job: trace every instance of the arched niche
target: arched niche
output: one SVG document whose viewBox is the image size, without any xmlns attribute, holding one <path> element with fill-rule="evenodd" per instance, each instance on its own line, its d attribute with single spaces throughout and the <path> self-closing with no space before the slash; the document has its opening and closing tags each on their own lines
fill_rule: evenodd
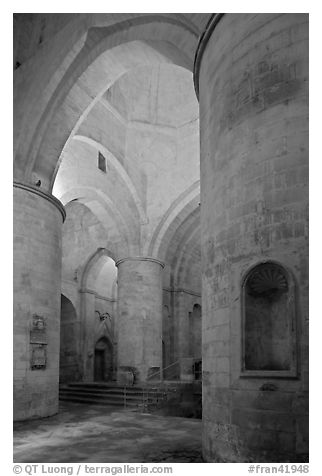
<svg viewBox="0 0 322 476">
<path fill-rule="evenodd" d="M 71 301 L 67 297 L 62 294 L 61 297 L 61 314 L 60 337 L 60 383 L 72 382 L 80 380 L 81 376 L 80 371 L 80 357 L 79 353 L 80 337 L 80 323 L 78 319 L 76 311 Z"/>
<path fill-rule="evenodd" d="M 296 340 L 295 283 L 291 273 L 278 263 L 272 262 L 265 262 L 254 266 L 245 276 L 242 287 L 243 338 L 242 353 L 242 376 L 267 377 L 295 377 L 297 372 Z"/>
<path fill-rule="evenodd" d="M 117 293 L 117 269 L 115 265 L 115 255 L 109 250 L 105 248 L 98 248 L 96 252 L 89 258 L 83 270 L 81 281 L 81 287 L 82 291 L 90 290 L 101 296 L 106 296 L 111 299 L 116 299 Z"/>
</svg>

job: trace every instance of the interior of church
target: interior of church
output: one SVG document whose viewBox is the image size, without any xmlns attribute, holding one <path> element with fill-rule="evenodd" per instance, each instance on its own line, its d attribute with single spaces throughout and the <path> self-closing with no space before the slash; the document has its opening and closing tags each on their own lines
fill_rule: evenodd
<svg viewBox="0 0 322 476">
<path fill-rule="evenodd" d="M 14 117 L 13 288 L 14 421 L 18 426 L 68 412 L 64 406 L 74 402 L 82 408 L 125 408 L 133 414 L 150 412 L 170 427 L 181 417 L 183 438 L 193 431 L 199 438 L 203 462 L 308 462 L 308 377 L 309 371 L 308 276 L 308 14 L 290 13 L 78 13 L 14 13 L 13 20 Z"/>
</svg>

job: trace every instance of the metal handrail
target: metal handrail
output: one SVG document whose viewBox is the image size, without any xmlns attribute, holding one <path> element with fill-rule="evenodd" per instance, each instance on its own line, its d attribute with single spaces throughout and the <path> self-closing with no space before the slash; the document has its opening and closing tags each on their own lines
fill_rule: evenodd
<svg viewBox="0 0 322 476">
<path fill-rule="evenodd" d="M 148 382 L 145 382 L 145 385 L 141 386 L 143 387 L 142 400 L 143 408 L 144 410 L 148 410 L 149 396 L 149 391 L 150 385 L 149 387 Z M 158 375 L 160 375 L 162 381 L 163 379 L 164 371 L 175 365 L 180 364 L 180 363 L 179 359 L 171 364 L 150 375 L 149 376 L 147 380 L 147 381 L 151 379 L 151 377 Z"/>
<path fill-rule="evenodd" d="M 152 377 L 159 374 L 163 376 L 164 371 L 175 365 L 180 363 L 180 360 L 178 360 L 173 363 L 165 367 L 164 367 L 158 371 L 150 375 L 149 376 L 147 380 L 148 380 Z"/>
<path fill-rule="evenodd" d="M 148 382 L 146 382 L 141 385 L 142 387 L 142 399 L 143 409 L 147 409 L 148 407 L 149 391 L 150 385 L 149 387 Z M 163 380 L 163 372 L 168 369 L 176 365 L 180 364 L 180 360 L 177 360 L 171 364 L 150 375 L 149 376 L 147 380 L 148 380 L 152 377 L 157 376 L 155 375 L 160 375 Z M 126 387 L 125 385 L 123 390 L 124 402 L 124 408 L 128 407 L 127 406 L 127 398 Z"/>
</svg>

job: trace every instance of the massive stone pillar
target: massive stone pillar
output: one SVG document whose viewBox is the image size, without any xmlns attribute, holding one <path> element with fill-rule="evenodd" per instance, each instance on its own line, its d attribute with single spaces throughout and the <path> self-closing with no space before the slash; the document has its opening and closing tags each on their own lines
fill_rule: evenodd
<svg viewBox="0 0 322 476">
<path fill-rule="evenodd" d="M 119 260 L 116 264 L 118 268 L 118 320 L 117 324 L 118 330 L 118 363 L 119 375 L 129 367 L 134 369 L 136 376 L 136 381 L 146 381 L 149 375 L 160 372 L 162 365 L 162 275 L 163 263 L 153 258 L 145 257 L 130 257 Z M 154 379 L 158 378 L 157 374 Z"/>
<path fill-rule="evenodd" d="M 61 237 L 62 223 L 65 216 L 64 208 L 56 198 L 31 186 L 14 182 L 13 234 L 14 238 L 13 297 L 13 316 L 14 392 L 14 420 L 50 416 L 58 411 L 59 350 L 60 330 L 61 270 Z"/>
<path fill-rule="evenodd" d="M 195 84 L 200 104 L 201 165 L 202 287 L 203 331 L 203 450 L 206 461 L 302 461 L 307 458 L 308 444 L 307 392 L 308 388 L 308 84 L 308 14 L 226 14 L 213 16 L 199 45 L 195 65 Z M 262 345 L 269 336 L 259 334 L 266 324 L 276 337 L 271 357 L 264 356 L 264 365 L 256 355 L 256 345 Z M 269 262 L 267 269 L 262 265 L 246 284 L 245 277 L 257 264 Z M 257 312 L 262 307 L 271 321 L 256 325 L 263 318 Z M 275 311 L 274 298 L 281 306 L 286 306 L 285 314 Z M 245 305 L 252 300 L 259 305 L 248 312 Z M 288 316 L 293 305 L 296 311 L 287 322 Z M 283 300 L 283 293 L 289 293 L 290 300 Z M 284 333 L 282 337 L 278 333 L 279 324 Z M 255 335 L 260 336 L 258 342 L 251 338 Z M 265 285 L 261 289 L 260 278 Z M 281 342 L 287 343 L 284 350 Z"/>
</svg>

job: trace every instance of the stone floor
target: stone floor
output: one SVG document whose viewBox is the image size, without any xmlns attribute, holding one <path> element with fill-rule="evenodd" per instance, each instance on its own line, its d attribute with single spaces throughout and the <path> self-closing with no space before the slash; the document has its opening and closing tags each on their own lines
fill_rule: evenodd
<svg viewBox="0 0 322 476">
<path fill-rule="evenodd" d="M 201 420 L 143 414 L 125 410 L 115 410 L 115 407 L 111 407 L 64 402 L 60 406 L 59 414 L 52 417 L 26 422 L 14 423 L 14 462 L 33 463 L 72 463 L 76 462 L 111 463 L 136 463 L 171 462 L 175 463 L 202 462 L 201 451 Z"/>
</svg>

